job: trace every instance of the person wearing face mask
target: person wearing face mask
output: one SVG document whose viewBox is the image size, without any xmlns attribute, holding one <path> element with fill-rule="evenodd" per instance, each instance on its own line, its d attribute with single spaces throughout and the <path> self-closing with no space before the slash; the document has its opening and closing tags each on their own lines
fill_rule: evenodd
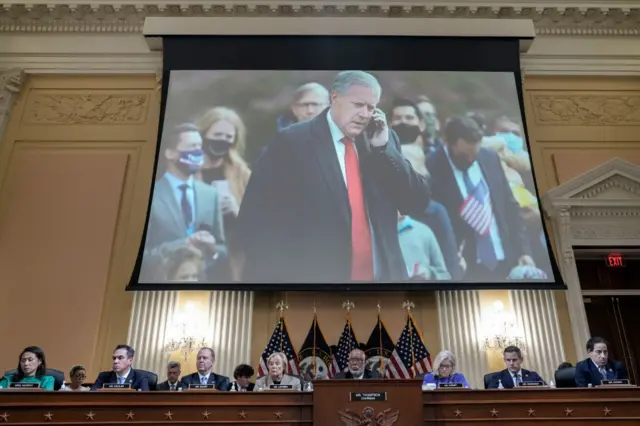
<svg viewBox="0 0 640 426">
<path fill-rule="evenodd" d="M 167 259 L 170 254 L 180 247 L 185 246 L 193 247 L 201 252 L 206 266 L 206 281 L 218 281 L 227 279 L 225 238 L 219 193 L 213 188 L 194 178 L 194 174 L 198 173 L 204 162 L 201 135 L 197 126 L 188 123 L 177 126 L 163 135 L 161 147 L 166 163 L 166 172 L 155 182 L 146 235 L 146 239 L 141 276 L 142 282 L 152 282 L 157 276 L 158 259 Z"/>
<path fill-rule="evenodd" d="M 535 266 L 531 257 L 530 245 L 526 237 L 526 233 L 519 206 L 515 200 L 501 165 L 499 156 L 491 150 L 481 147 L 481 143 L 484 135 L 477 123 L 469 117 L 453 117 L 447 121 L 444 131 L 445 145 L 428 158 L 427 167 L 432 177 L 438 184 L 432 187 L 433 199 L 444 205 L 450 216 L 458 245 L 467 265 L 465 279 L 482 280 L 505 280 L 512 269 L 520 265 Z M 470 202 L 480 205 L 484 220 L 475 220 L 473 215 L 477 212 L 462 208 Z"/>
<path fill-rule="evenodd" d="M 44 351 L 38 347 L 32 346 L 24 349 L 19 356 L 18 366 L 13 375 L 7 375 L 0 379 L 0 389 L 8 389 L 12 383 L 37 383 L 39 387 L 45 390 L 54 390 L 54 377 L 46 375 L 46 361 Z"/>
<path fill-rule="evenodd" d="M 404 99 L 396 99 L 391 110 L 391 127 L 397 135 L 401 145 L 417 145 L 422 146 L 423 140 L 422 135 L 426 127 L 425 120 L 417 106 L 411 101 Z"/>
</svg>

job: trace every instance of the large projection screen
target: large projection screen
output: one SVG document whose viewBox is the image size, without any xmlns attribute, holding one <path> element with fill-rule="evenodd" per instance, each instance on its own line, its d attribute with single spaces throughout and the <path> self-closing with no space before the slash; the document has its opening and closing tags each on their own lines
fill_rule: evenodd
<svg viewBox="0 0 640 426">
<path fill-rule="evenodd" d="M 543 225 L 523 115 L 517 40 L 408 37 L 237 37 L 165 37 L 165 73 L 161 124 L 154 179 L 145 233 L 129 289 L 267 289 L 300 290 L 337 289 L 371 290 L 516 288 L 564 288 Z"/>
</svg>

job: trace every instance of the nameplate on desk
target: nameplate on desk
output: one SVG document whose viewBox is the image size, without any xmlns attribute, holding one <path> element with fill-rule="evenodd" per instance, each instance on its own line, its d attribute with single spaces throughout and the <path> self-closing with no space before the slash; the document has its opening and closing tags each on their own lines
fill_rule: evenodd
<svg viewBox="0 0 640 426">
<path fill-rule="evenodd" d="M 522 382 L 517 386 L 520 387 L 544 387 L 545 385 L 543 381 L 531 381 L 529 382 Z"/>
<path fill-rule="evenodd" d="M 351 392 L 350 395 L 350 401 L 354 402 L 355 401 L 387 401 L 387 392 Z"/>
<path fill-rule="evenodd" d="M 620 385 L 624 385 L 626 386 L 630 385 L 630 383 L 628 379 L 613 379 L 609 380 L 602 380 L 601 383 L 602 386 Z"/>
<path fill-rule="evenodd" d="M 15 383 L 11 383 L 9 384 L 9 388 L 22 389 L 37 389 L 41 388 L 39 383 L 28 382 L 24 382 L 22 383 L 19 382 Z"/>
<path fill-rule="evenodd" d="M 215 390 L 215 384 L 190 384 L 189 387 L 190 390 Z"/>
<path fill-rule="evenodd" d="M 104 383 L 102 387 L 102 389 L 118 390 L 124 390 L 131 389 L 131 384 L 129 383 L 119 384 L 121 383 Z"/>
<path fill-rule="evenodd" d="M 293 385 L 274 384 L 272 384 L 268 386 L 270 390 L 293 390 Z"/>
<path fill-rule="evenodd" d="M 438 383 L 438 388 L 462 388 L 464 387 L 463 383 L 440 383 L 439 385 Z"/>
</svg>

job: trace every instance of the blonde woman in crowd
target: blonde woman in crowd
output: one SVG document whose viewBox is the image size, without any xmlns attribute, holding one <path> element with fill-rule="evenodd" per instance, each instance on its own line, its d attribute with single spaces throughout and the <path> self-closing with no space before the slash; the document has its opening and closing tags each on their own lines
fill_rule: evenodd
<svg viewBox="0 0 640 426">
<path fill-rule="evenodd" d="M 291 386 L 291 390 L 301 390 L 301 382 L 299 378 L 287 374 L 288 370 L 288 361 L 286 355 L 281 352 L 274 352 L 267 358 L 267 366 L 268 370 L 267 375 L 257 378 L 255 386 L 258 389 L 268 389 L 273 385 Z"/>
</svg>

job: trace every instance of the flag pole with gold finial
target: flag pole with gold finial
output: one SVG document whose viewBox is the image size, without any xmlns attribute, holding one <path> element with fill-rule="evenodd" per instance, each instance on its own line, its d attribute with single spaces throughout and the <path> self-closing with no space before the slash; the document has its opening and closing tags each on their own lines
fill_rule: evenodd
<svg viewBox="0 0 640 426">
<path fill-rule="evenodd" d="M 284 316 L 284 311 L 289 308 L 285 301 L 281 300 L 276 306 L 279 312 L 279 316 L 280 338 L 280 352 L 283 352 L 283 334 L 284 322 L 283 324 Z"/>
<path fill-rule="evenodd" d="M 317 369 L 316 356 L 316 338 L 317 320 L 317 316 L 316 303 L 314 299 L 313 306 L 313 311 L 314 315 L 313 324 L 313 338 L 312 361 L 312 368 L 314 380 L 315 379 L 317 374 L 316 367 Z"/>
<path fill-rule="evenodd" d="M 350 333 L 354 334 L 353 333 L 352 324 L 351 322 L 350 311 L 355 308 L 355 303 L 349 300 L 343 301 L 342 308 L 346 310 L 346 317 L 349 328 Z M 349 347 L 349 353 L 354 348 Z M 351 339 L 349 339 L 349 344 L 351 344 Z"/>
<path fill-rule="evenodd" d="M 411 352 L 412 371 L 415 371 L 415 356 L 414 352 L 413 333 L 412 334 L 413 328 L 413 320 L 411 311 L 414 307 L 415 309 L 415 305 L 412 301 L 408 300 L 403 303 L 402 307 L 407 311 L 408 319 L 408 326 L 410 323 L 411 327 L 409 329 Z"/>
<path fill-rule="evenodd" d="M 380 349 L 380 361 L 379 359 L 380 365 L 380 372 L 382 377 L 384 377 L 385 371 L 384 371 L 386 366 L 384 361 L 383 352 L 382 331 L 381 332 L 382 327 L 380 315 L 381 311 L 381 304 L 379 300 L 377 304 L 378 318 L 379 341 Z"/>
</svg>

